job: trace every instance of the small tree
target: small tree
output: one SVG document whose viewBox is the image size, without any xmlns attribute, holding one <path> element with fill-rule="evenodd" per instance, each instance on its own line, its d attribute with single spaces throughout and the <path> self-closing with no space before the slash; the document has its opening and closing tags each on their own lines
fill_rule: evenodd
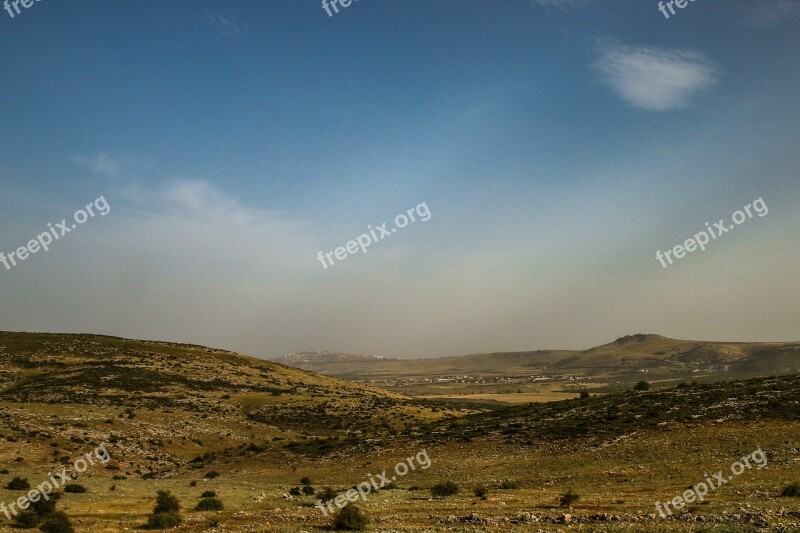
<svg viewBox="0 0 800 533">
<path fill-rule="evenodd" d="M 445 482 L 434 485 L 431 489 L 431 494 L 435 497 L 443 498 L 457 494 L 459 491 L 459 487 L 454 482 L 450 481 Z"/>
<path fill-rule="evenodd" d="M 301 485 L 311 485 L 311 481 L 310 478 L 306 477 L 303 477 L 300 482 Z"/>
<path fill-rule="evenodd" d="M 326 487 L 320 491 L 317 495 L 323 502 L 326 501 L 334 500 L 338 493 L 330 487 Z"/>
<path fill-rule="evenodd" d="M 195 510 L 200 511 L 222 511 L 224 507 L 222 503 L 219 499 L 215 498 L 202 498 L 195 508 Z"/>
<path fill-rule="evenodd" d="M 334 528 L 339 530 L 354 531 L 361 531 L 365 529 L 369 521 L 368 519 L 359 508 L 349 502 L 347 505 L 338 512 L 334 518 L 333 525 Z"/>
<path fill-rule="evenodd" d="M 157 493 L 156 504 L 152 514 L 177 514 L 180 510 L 180 504 L 177 498 L 168 491 L 159 490 Z"/>
<path fill-rule="evenodd" d="M 580 392 L 580 399 L 586 399 L 590 398 L 590 394 L 588 391 L 584 390 Z"/>
<path fill-rule="evenodd" d="M 480 498 L 482 500 L 486 500 L 488 497 L 488 493 L 489 493 L 488 489 L 484 486 L 479 486 L 474 489 L 474 493 L 476 497 Z"/>
<path fill-rule="evenodd" d="M 30 484 L 26 478 L 13 477 L 5 487 L 6 489 L 11 490 L 30 490 Z"/>
<path fill-rule="evenodd" d="M 55 511 L 46 516 L 43 522 L 39 527 L 40 530 L 45 533 L 74 533 L 73 527 L 68 517 L 65 513 L 59 511 Z"/>
<path fill-rule="evenodd" d="M 217 495 L 215 491 L 205 491 L 201 494 L 201 498 L 213 498 L 217 497 Z"/>
<path fill-rule="evenodd" d="M 151 515 L 148 518 L 147 529 L 166 529 L 178 526 L 182 520 L 179 513 L 180 509 L 180 504 L 176 497 L 168 491 L 159 490 L 157 493 L 156 504 Z"/>
<path fill-rule="evenodd" d="M 568 507 L 579 500 L 580 496 L 571 490 L 562 495 L 559 500 L 561 507 Z"/>
<path fill-rule="evenodd" d="M 785 487 L 781 494 L 782 497 L 800 497 L 800 483 L 795 482 Z"/>
<path fill-rule="evenodd" d="M 634 387 L 635 392 L 636 391 L 649 391 L 651 386 L 649 382 L 643 380 L 636 383 Z"/>
<path fill-rule="evenodd" d="M 37 513 L 31 510 L 25 510 L 15 517 L 15 526 L 24 529 L 30 529 L 34 528 L 39 524 L 42 519 Z"/>
</svg>

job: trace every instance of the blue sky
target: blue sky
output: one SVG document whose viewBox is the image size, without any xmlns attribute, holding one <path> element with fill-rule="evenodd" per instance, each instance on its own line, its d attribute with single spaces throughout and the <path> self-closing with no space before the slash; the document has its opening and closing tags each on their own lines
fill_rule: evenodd
<svg viewBox="0 0 800 533">
<path fill-rule="evenodd" d="M 586 347 L 639 331 L 685 338 L 732 340 L 798 340 L 797 240 L 800 86 L 800 2 L 790 0 L 695 1 L 667 20 L 651 0 L 359 1 L 329 18 L 318 1 L 41 2 L 12 17 L 0 10 L 0 133 L 0 251 L 8 253 L 103 194 L 113 210 L 8 271 L 0 264 L 0 328 L 10 330 L 77 331 L 208 344 L 266 357 L 312 348 L 403 356 L 429 356 L 488 351 Z M 771 210 L 665 270 L 654 256 L 761 196 Z M 433 216 L 326 270 L 315 259 L 424 200 Z"/>
</svg>

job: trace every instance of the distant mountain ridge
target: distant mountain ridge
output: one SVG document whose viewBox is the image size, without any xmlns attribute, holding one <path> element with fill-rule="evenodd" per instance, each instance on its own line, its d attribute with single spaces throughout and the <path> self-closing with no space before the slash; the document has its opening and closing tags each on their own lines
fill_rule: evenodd
<svg viewBox="0 0 800 533">
<path fill-rule="evenodd" d="M 302 362 L 285 358 L 277 362 L 333 376 L 363 379 L 378 379 L 383 377 L 436 376 L 459 374 L 495 375 L 513 373 L 535 373 L 585 375 L 608 374 L 617 375 L 647 372 L 666 375 L 685 375 L 700 372 L 724 375 L 774 375 L 800 372 L 800 342 L 729 342 L 680 340 L 654 334 L 637 333 L 619 338 L 609 343 L 584 350 L 543 350 L 523 352 L 497 352 L 428 359 L 387 359 L 370 356 L 312 357 L 299 358 Z M 322 355 L 330 352 L 314 352 Z"/>
</svg>

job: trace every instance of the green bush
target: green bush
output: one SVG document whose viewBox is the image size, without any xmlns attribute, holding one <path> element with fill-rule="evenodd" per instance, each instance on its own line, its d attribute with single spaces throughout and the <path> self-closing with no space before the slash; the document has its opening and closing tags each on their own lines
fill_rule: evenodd
<svg viewBox="0 0 800 533">
<path fill-rule="evenodd" d="M 479 486 L 474 489 L 474 492 L 475 496 L 485 501 L 488 497 L 488 493 L 489 493 L 488 489 L 484 486 Z"/>
<path fill-rule="evenodd" d="M 157 493 L 156 504 L 152 513 L 153 515 L 168 514 L 177 514 L 180 510 L 180 504 L 176 497 L 174 496 L 168 491 L 159 490 Z"/>
<path fill-rule="evenodd" d="M 784 488 L 781 494 L 782 497 L 800 497 L 800 483 L 794 482 L 796 483 L 791 484 Z"/>
<path fill-rule="evenodd" d="M 330 487 L 326 487 L 319 492 L 317 496 L 323 501 L 329 501 L 335 499 L 338 493 Z"/>
<path fill-rule="evenodd" d="M 301 485 L 311 485 L 311 481 L 310 478 L 306 477 L 303 477 L 300 482 Z"/>
<path fill-rule="evenodd" d="M 640 381 L 635 384 L 634 389 L 636 391 L 648 391 L 650 390 L 650 386 L 649 382 L 645 381 Z"/>
<path fill-rule="evenodd" d="M 40 499 L 35 502 L 30 502 L 30 506 L 29 511 L 33 512 L 41 518 L 50 514 L 55 511 L 55 501 L 51 499 L 52 500 L 46 500 Z"/>
<path fill-rule="evenodd" d="M 182 519 L 178 514 L 172 513 L 162 513 L 148 516 L 147 529 L 153 530 L 166 529 L 176 527 L 181 524 Z"/>
<path fill-rule="evenodd" d="M 206 491 L 201 494 L 201 498 L 213 498 L 217 497 L 217 495 L 215 491 Z"/>
<path fill-rule="evenodd" d="M 568 507 L 580 499 L 579 495 L 570 490 L 564 494 L 559 498 L 560 505 L 563 507 Z"/>
<path fill-rule="evenodd" d="M 219 477 L 221 475 L 217 472 L 215 471 L 211 471 L 205 474 L 205 478 L 212 479 Z"/>
<path fill-rule="evenodd" d="M 313 487 L 309 485 L 306 485 L 302 487 L 302 493 L 306 495 L 314 495 L 315 491 Z"/>
<path fill-rule="evenodd" d="M 333 527 L 338 530 L 355 531 L 360 531 L 365 530 L 369 521 L 359 508 L 352 504 L 349 503 L 334 516 Z"/>
<path fill-rule="evenodd" d="M 222 503 L 219 499 L 211 497 L 213 498 L 202 498 L 195 508 L 195 510 L 200 511 L 222 511 L 224 507 Z"/>
<path fill-rule="evenodd" d="M 13 477 L 5 487 L 6 489 L 11 490 L 30 490 L 30 484 L 27 479 L 17 477 Z"/>
<path fill-rule="evenodd" d="M 40 522 L 42 518 L 35 512 L 31 510 L 25 510 L 15 517 L 15 527 L 23 529 L 31 529 L 36 527 Z"/>
<path fill-rule="evenodd" d="M 454 495 L 459 492 L 459 488 L 454 482 L 450 481 L 445 482 L 434 485 L 431 489 L 431 494 L 435 497 L 441 498 Z"/>
<path fill-rule="evenodd" d="M 291 496 L 300 496 L 301 494 L 301 490 L 297 487 L 292 487 L 289 492 Z"/>
<path fill-rule="evenodd" d="M 63 488 L 64 492 L 69 493 L 86 493 L 87 489 L 83 486 L 79 484 L 68 484 Z"/>
<path fill-rule="evenodd" d="M 500 488 L 502 489 L 509 490 L 514 490 L 519 488 L 519 484 L 515 481 L 511 480 L 505 480 L 500 484 Z"/>
<path fill-rule="evenodd" d="M 39 527 L 40 530 L 45 533 L 74 533 L 73 527 L 68 517 L 64 512 L 56 511 L 47 515 L 47 516 Z"/>
</svg>

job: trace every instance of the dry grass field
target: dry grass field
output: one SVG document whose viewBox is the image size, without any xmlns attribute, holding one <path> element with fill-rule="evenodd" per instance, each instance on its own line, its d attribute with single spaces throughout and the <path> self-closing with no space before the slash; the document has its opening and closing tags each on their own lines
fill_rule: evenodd
<svg viewBox="0 0 800 533">
<path fill-rule="evenodd" d="M 74 481 L 87 489 L 85 493 L 63 493 L 57 504 L 79 532 L 133 531 L 145 526 L 159 490 L 169 490 L 180 502 L 182 523 L 174 531 L 274 532 L 330 531 L 332 520 L 313 505 L 324 488 L 343 495 L 348 489 L 424 450 L 431 459 L 430 468 L 414 470 L 359 502 L 372 531 L 791 531 L 800 529 L 800 498 L 780 496 L 784 488 L 800 479 L 800 376 L 714 384 L 695 384 L 643 393 L 592 394 L 591 398 L 513 405 L 444 403 L 407 397 L 232 354 L 191 347 L 96 337 L 1 335 L 3 388 L 0 394 L 0 487 L 18 476 L 35 485 L 103 443 L 112 460 L 90 467 Z M 675 516 L 663 519 L 656 513 L 655 501 L 665 502 L 759 448 L 769 460 L 763 469 L 749 469 Z M 213 491 L 224 506 L 220 511 L 194 511 L 205 491 Z M 459 493 L 436 499 L 430 489 L 448 480 L 458 485 Z M 25 492 L 0 488 L 0 501 L 9 504 Z M 12 522 L 0 517 L 0 532 L 20 531 Z M 579 498 L 565 506 L 558 500 L 570 491 Z M 546 392 L 508 394 L 523 397 L 547 396 Z M 311 488 L 300 493 L 303 477 Z M 480 486 L 486 491 L 484 499 L 475 495 Z"/>
</svg>

